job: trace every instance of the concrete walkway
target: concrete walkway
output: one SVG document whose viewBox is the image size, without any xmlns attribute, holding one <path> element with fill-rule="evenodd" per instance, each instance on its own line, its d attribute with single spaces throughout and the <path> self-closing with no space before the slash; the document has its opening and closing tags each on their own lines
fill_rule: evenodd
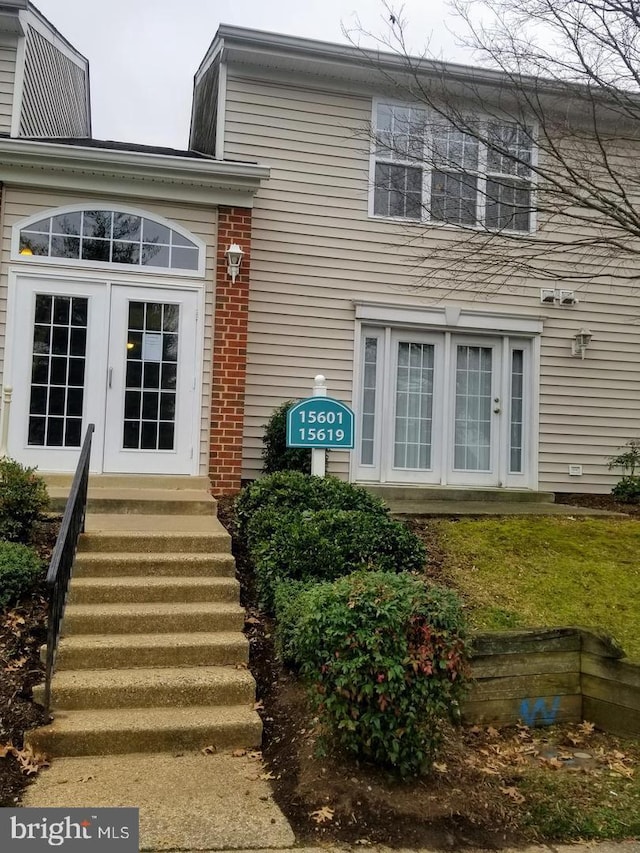
<svg viewBox="0 0 640 853">
<path fill-rule="evenodd" d="M 231 754 L 205 755 L 198 753 L 170 754 L 140 754 L 57 758 L 26 792 L 22 805 L 26 807 L 75 807 L 86 808 L 131 806 L 140 808 L 140 851 L 176 851 L 286 849 L 295 845 L 294 835 L 287 821 L 273 800 L 262 761 L 249 755 L 235 757 Z"/>
</svg>

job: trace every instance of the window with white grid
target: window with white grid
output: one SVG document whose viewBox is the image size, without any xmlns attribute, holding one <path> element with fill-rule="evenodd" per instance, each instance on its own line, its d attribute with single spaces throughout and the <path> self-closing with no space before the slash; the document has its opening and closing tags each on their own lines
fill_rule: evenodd
<svg viewBox="0 0 640 853">
<path fill-rule="evenodd" d="M 534 154 L 533 128 L 505 122 L 479 121 L 474 126 L 462 118 L 466 130 L 438 116 L 432 118 L 427 110 L 401 105 L 377 103 L 374 116 L 375 140 L 372 211 L 374 216 L 487 228 L 494 231 L 530 232 L 533 226 L 533 187 L 531 166 Z"/>
</svg>

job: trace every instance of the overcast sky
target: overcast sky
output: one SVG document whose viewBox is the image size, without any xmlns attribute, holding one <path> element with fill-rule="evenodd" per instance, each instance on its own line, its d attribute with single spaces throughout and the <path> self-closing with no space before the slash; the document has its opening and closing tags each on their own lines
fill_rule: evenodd
<svg viewBox="0 0 640 853">
<path fill-rule="evenodd" d="M 187 143 L 193 76 L 220 23 L 224 23 L 330 41 L 344 42 L 341 26 L 354 27 L 357 15 L 364 26 L 377 34 L 382 32 L 387 18 L 381 0 L 35 0 L 36 6 L 90 62 L 93 124 L 93 134 L 96 138 L 185 147 Z M 452 34 L 458 24 L 450 14 L 445 0 L 405 0 L 403 8 L 412 49 L 420 53 L 429 39 L 431 51 L 440 58 L 456 61 L 471 60 L 457 45 Z"/>
</svg>

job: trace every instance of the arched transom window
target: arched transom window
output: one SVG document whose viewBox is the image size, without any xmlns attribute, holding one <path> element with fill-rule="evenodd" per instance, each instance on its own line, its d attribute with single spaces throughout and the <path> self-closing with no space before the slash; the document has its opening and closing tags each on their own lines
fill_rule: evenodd
<svg viewBox="0 0 640 853">
<path fill-rule="evenodd" d="M 90 262 L 123 264 L 128 266 L 163 268 L 168 270 L 195 271 L 200 269 L 200 247 L 175 229 L 150 217 L 109 209 L 89 209 L 58 213 L 25 225 L 19 232 L 19 252 L 21 256 L 34 256 Z"/>
</svg>

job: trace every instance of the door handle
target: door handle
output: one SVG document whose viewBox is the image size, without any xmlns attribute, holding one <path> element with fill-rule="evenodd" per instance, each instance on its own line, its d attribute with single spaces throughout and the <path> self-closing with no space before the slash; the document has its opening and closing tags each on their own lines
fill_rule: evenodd
<svg viewBox="0 0 640 853">
<path fill-rule="evenodd" d="M 112 387 L 113 369 L 111 366 L 108 370 L 108 388 L 111 389 Z"/>
</svg>

